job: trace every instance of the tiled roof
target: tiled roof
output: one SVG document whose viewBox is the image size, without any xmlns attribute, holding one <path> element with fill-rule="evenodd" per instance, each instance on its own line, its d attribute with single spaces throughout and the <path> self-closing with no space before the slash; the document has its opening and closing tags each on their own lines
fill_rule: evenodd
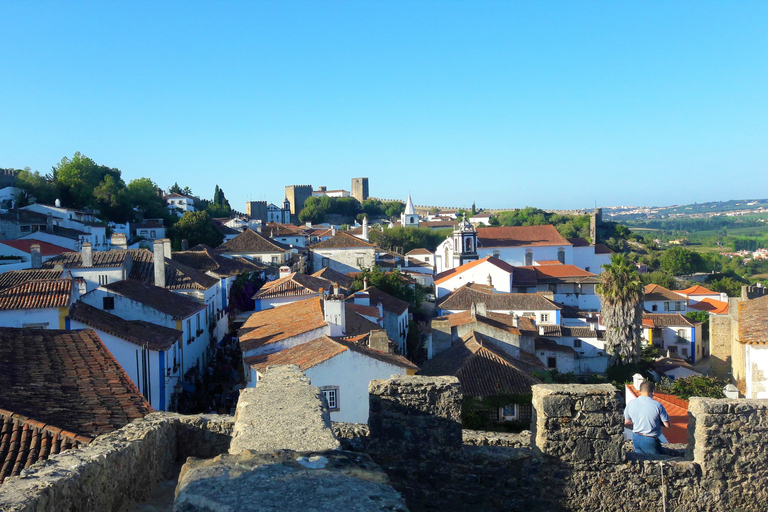
<svg viewBox="0 0 768 512">
<path fill-rule="evenodd" d="M 0 290 L 0 310 L 36 309 L 65 307 L 69 305 L 71 299 L 73 284 L 73 279 L 57 279 L 55 280 L 48 280 L 28 281 Z"/>
<path fill-rule="evenodd" d="M 0 390 L 0 408 L 20 414 L 73 433 L 91 438 L 113 431 L 151 412 L 152 408 L 139 392 L 123 369 L 91 329 L 73 331 L 0 328 Z"/>
<path fill-rule="evenodd" d="M 613 252 L 610 248 L 603 244 L 597 243 L 599 244 L 595 244 L 595 254 L 609 254 L 607 255 L 613 254 Z"/>
<path fill-rule="evenodd" d="M 376 246 L 369 242 L 345 232 L 337 232 L 336 235 L 331 238 L 310 246 L 311 249 L 343 248 L 368 247 L 372 248 Z"/>
<path fill-rule="evenodd" d="M 455 327 L 475 322 L 479 322 L 492 327 L 514 334 L 521 335 L 522 333 L 519 327 L 514 326 L 514 319 L 512 315 L 488 312 L 486 316 L 481 315 L 477 315 L 473 318 L 470 311 L 465 311 L 445 316 L 440 318 L 449 319 L 451 327 Z M 523 319 L 520 317 L 518 322 Z"/>
<path fill-rule="evenodd" d="M 129 254 L 132 256 L 138 255 L 141 250 L 149 253 L 151 259 L 152 253 L 144 249 L 140 250 L 131 250 L 114 249 L 107 251 L 92 251 L 92 268 L 113 268 L 120 267 L 124 265 Z M 62 265 L 64 269 L 82 269 L 82 253 L 78 252 L 68 252 L 43 262 L 42 267 L 52 269 L 56 265 Z"/>
<path fill-rule="evenodd" d="M 596 280 L 597 276 L 594 274 L 571 264 L 562 264 L 558 265 L 530 266 L 517 267 L 516 270 L 520 268 L 534 270 L 538 282 L 546 282 L 550 279 L 556 279 L 561 280 L 564 278 L 571 278 L 592 280 Z"/>
<path fill-rule="evenodd" d="M 373 330 L 377 330 L 382 328 L 381 326 L 373 322 L 362 316 L 356 308 L 360 307 L 348 302 L 345 305 L 345 336 L 355 336 L 369 333 Z"/>
<path fill-rule="evenodd" d="M 246 321 L 238 333 L 241 349 L 245 351 L 285 339 L 320 328 L 327 325 L 322 308 L 322 300 L 318 297 L 311 298 L 294 302 L 274 308 L 253 313 Z"/>
<path fill-rule="evenodd" d="M 348 311 L 350 310 L 361 315 L 369 317 L 378 318 L 379 316 L 379 309 L 375 306 L 368 306 L 352 303 L 354 302 L 347 302 L 346 307 Z"/>
<path fill-rule="evenodd" d="M 693 295 L 719 295 L 719 293 L 711 291 L 700 285 L 694 285 L 694 286 L 687 288 L 683 290 L 679 290 L 675 293 L 688 296 Z"/>
<path fill-rule="evenodd" d="M 354 281 L 352 278 L 328 267 L 326 267 L 312 274 L 312 276 L 325 279 L 334 283 L 337 283 L 341 287 L 346 289 L 350 289 Z"/>
<path fill-rule="evenodd" d="M 477 290 L 467 285 L 464 285 L 442 298 L 438 305 L 441 310 L 465 310 L 470 309 L 472 304 L 485 303 L 487 310 L 557 310 L 562 309 L 553 302 L 539 294 L 517 293 L 488 293 Z"/>
<path fill-rule="evenodd" d="M 166 199 L 169 198 L 179 198 L 194 199 L 190 196 L 184 195 L 177 193 L 173 192 L 175 193 L 171 193 L 164 196 Z"/>
<path fill-rule="evenodd" d="M 460 382 L 465 396 L 489 396 L 505 394 L 520 395 L 532 395 L 532 385 L 542 382 L 529 373 L 525 365 L 495 347 L 490 343 L 485 343 L 481 334 L 472 332 L 460 341 L 454 344 L 447 350 L 437 355 L 423 364 L 420 374 L 432 376 L 449 375 L 456 376 Z"/>
<path fill-rule="evenodd" d="M 564 264 L 558 260 L 539 260 L 541 261 L 536 261 L 537 266 L 560 265 Z"/>
<path fill-rule="evenodd" d="M 558 344 L 556 341 L 540 337 L 535 338 L 535 350 L 540 351 L 551 351 L 560 352 L 571 355 L 576 356 L 577 354 L 575 350 L 571 347 Z"/>
<path fill-rule="evenodd" d="M 314 340 L 271 354 L 246 358 L 246 363 L 258 370 L 263 371 L 269 366 L 275 365 L 296 364 L 303 370 L 305 370 L 322 363 L 333 357 L 346 351 L 350 350 L 392 365 L 409 369 L 419 369 L 415 365 L 402 356 L 391 354 L 368 348 L 347 340 L 334 340 L 325 335 Z"/>
<path fill-rule="evenodd" d="M 686 444 L 688 437 L 688 425 L 689 421 L 688 414 L 688 402 L 675 396 L 656 392 L 653 399 L 663 405 L 669 416 L 670 420 L 670 428 L 664 428 L 662 432 L 669 443 L 676 444 Z M 631 384 L 626 386 L 635 397 L 640 396 L 638 391 Z"/>
<path fill-rule="evenodd" d="M 729 303 L 712 299 L 707 297 L 695 303 L 688 305 L 688 308 L 696 310 L 709 312 L 713 314 L 728 314 L 729 310 Z"/>
<path fill-rule="evenodd" d="M 272 237 L 297 236 L 301 237 L 307 235 L 301 228 L 288 224 L 281 224 L 272 222 L 268 222 L 262 230 L 263 233 Z"/>
<path fill-rule="evenodd" d="M 653 363 L 653 368 L 657 373 L 662 374 L 678 368 L 683 368 L 697 373 L 701 373 L 684 360 L 679 358 L 672 358 L 668 357 L 657 360 Z"/>
<path fill-rule="evenodd" d="M 559 337 L 570 337 L 589 338 L 604 339 L 604 331 L 594 330 L 589 327 L 552 325 L 541 325 L 541 332 L 542 336 Z"/>
<path fill-rule="evenodd" d="M 657 313 L 649 313 L 643 312 L 642 318 L 644 326 L 659 327 L 692 327 L 700 323 L 699 322 L 695 322 L 687 318 L 683 315 L 679 313 L 671 313 L 667 314 Z M 647 325 L 646 321 L 650 322 Z"/>
<path fill-rule="evenodd" d="M 200 272 L 211 272 L 219 276 L 234 276 L 244 272 L 254 272 L 260 270 L 260 267 L 242 258 L 226 258 L 216 253 L 210 248 L 206 246 L 198 250 L 192 250 L 176 252 L 173 253 L 173 261 L 180 263 Z"/>
<path fill-rule="evenodd" d="M 0 243 L 24 252 L 31 253 L 31 246 L 36 244 L 40 246 L 40 252 L 42 256 L 52 256 L 67 252 L 75 252 L 70 249 L 53 244 L 48 242 L 31 239 L 18 239 L 16 240 L 2 240 Z"/>
<path fill-rule="evenodd" d="M 464 272 L 484 263 L 491 264 L 506 272 L 511 273 L 515 271 L 516 268 L 500 259 L 492 256 L 488 256 L 481 259 L 466 263 L 458 267 L 441 272 L 435 276 L 435 284 L 439 284 L 454 276 Z"/>
<path fill-rule="evenodd" d="M 434 255 L 434 252 L 424 248 L 416 248 L 405 254 L 409 256 L 422 255 Z"/>
<path fill-rule="evenodd" d="M 149 219 L 135 227 L 135 229 L 163 229 L 166 227 L 162 224 L 163 223 L 153 219 Z"/>
<path fill-rule="evenodd" d="M 220 280 L 174 260 L 165 258 L 165 275 L 166 289 L 185 290 L 191 289 L 198 290 L 206 290 L 217 284 Z M 154 285 L 154 256 L 151 251 L 144 249 L 127 250 L 131 254 L 132 262 L 128 279 L 140 281 L 146 284 Z"/>
<path fill-rule="evenodd" d="M 685 301 L 686 297 L 665 288 L 656 284 L 650 284 L 645 286 L 645 301 L 662 301 L 666 300 L 679 301 Z"/>
<path fill-rule="evenodd" d="M 332 283 L 328 280 L 300 273 L 292 273 L 280 279 L 266 283 L 262 287 L 253 297 L 254 300 L 283 297 L 308 296 L 317 294 L 321 288 L 332 293 Z"/>
<path fill-rule="evenodd" d="M 768 344 L 768 295 L 754 299 L 740 302 L 738 303 L 739 322 L 739 336 L 738 341 L 747 344 Z"/>
<path fill-rule="evenodd" d="M 0 289 L 4 289 L 13 286 L 29 281 L 38 280 L 53 280 L 61 278 L 63 273 L 61 270 L 37 269 L 26 269 L 22 270 L 10 271 L 0 274 Z"/>
<path fill-rule="evenodd" d="M 0 485 L 7 477 L 19 475 L 21 470 L 27 468 L 36 462 L 47 460 L 49 456 L 62 452 L 68 449 L 77 448 L 90 442 L 91 438 L 77 435 L 54 426 L 33 420 L 23 415 L 0 409 Z"/>
<path fill-rule="evenodd" d="M 580 237 L 570 237 L 566 239 L 570 242 L 573 247 L 588 247 L 591 245 L 587 239 Z"/>
<path fill-rule="evenodd" d="M 131 279 L 127 279 L 100 286 L 105 290 L 122 296 L 168 315 L 177 320 L 184 319 L 206 308 L 205 304 L 198 302 L 191 298 L 151 285 Z"/>
<path fill-rule="evenodd" d="M 218 230 L 221 234 L 225 236 L 230 235 L 234 235 L 236 236 L 241 232 L 220 222 L 214 220 L 213 224 L 214 228 Z"/>
<path fill-rule="evenodd" d="M 369 293 L 370 304 L 377 305 L 381 302 L 384 311 L 400 315 L 408 309 L 410 305 L 409 303 L 386 293 L 370 285 L 369 287 L 361 291 Z M 346 300 L 352 301 L 352 298 Z"/>
<path fill-rule="evenodd" d="M 561 235 L 553 225 L 539 225 L 537 226 L 493 227 L 481 227 L 477 229 L 478 245 L 483 248 L 502 247 L 547 246 L 557 245 L 562 246 L 569 246 L 572 244 Z"/>
<path fill-rule="evenodd" d="M 69 317 L 90 327 L 112 335 L 140 346 L 147 346 L 154 351 L 169 350 L 175 342 L 182 337 L 183 332 L 144 321 L 128 321 L 80 301 L 70 305 Z"/>
<path fill-rule="evenodd" d="M 215 249 L 217 252 L 228 253 L 264 253 L 285 252 L 291 250 L 289 246 L 269 239 L 262 235 L 248 228 L 234 238 L 226 242 Z"/>
</svg>

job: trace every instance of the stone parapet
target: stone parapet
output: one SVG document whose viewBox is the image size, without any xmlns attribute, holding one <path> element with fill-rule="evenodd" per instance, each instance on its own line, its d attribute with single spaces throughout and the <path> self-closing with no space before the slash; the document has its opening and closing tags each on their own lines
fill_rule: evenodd
<svg viewBox="0 0 768 512">
<path fill-rule="evenodd" d="M 582 461 L 611 462 L 620 462 L 624 460 L 623 443 L 623 403 L 615 387 L 610 384 L 594 385 L 558 384 L 533 385 L 533 405 L 534 411 L 532 423 L 534 445 L 544 454 L 557 457 L 569 462 Z"/>
<path fill-rule="evenodd" d="M 370 406 L 369 411 L 370 442 L 368 451 L 395 457 L 404 456 L 425 456 L 429 453 L 452 451 L 460 448 L 462 444 L 461 413 L 462 394 L 458 379 L 453 377 L 394 376 L 386 380 L 372 380 L 369 385 Z"/>
<path fill-rule="evenodd" d="M 310 381 L 296 365 L 287 365 L 268 369 L 258 383 L 256 388 L 249 388 L 241 391 L 235 414 L 235 421 L 229 453 L 236 454 L 245 449 L 257 451 L 274 451 L 284 449 L 298 451 L 321 451 L 341 448 L 331 428 L 330 414 L 319 388 L 310 385 Z"/>
<path fill-rule="evenodd" d="M 722 399 L 714 399 L 691 397 L 688 410 L 691 418 L 689 425 L 688 454 L 696 462 L 700 464 L 705 475 L 718 479 L 729 477 L 749 475 L 768 479 L 768 404 L 768 400 Z"/>
<path fill-rule="evenodd" d="M 407 511 L 405 500 L 390 486 L 388 476 L 365 454 L 337 450 L 321 452 L 297 452 L 285 450 L 267 453 L 242 450 L 236 455 L 225 454 L 212 459 L 190 459 L 182 470 L 174 504 L 174 511 L 197 511 L 202 512 L 279 510 L 283 511 L 350 512 Z"/>
</svg>

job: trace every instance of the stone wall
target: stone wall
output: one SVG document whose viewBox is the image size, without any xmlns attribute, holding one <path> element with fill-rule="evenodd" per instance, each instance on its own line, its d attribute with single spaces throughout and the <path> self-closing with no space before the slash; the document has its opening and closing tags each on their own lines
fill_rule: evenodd
<svg viewBox="0 0 768 512">
<path fill-rule="evenodd" d="M 665 510 L 680 512 L 708 511 L 712 512 L 767 510 L 768 450 L 763 442 L 768 428 L 768 401 L 691 399 L 690 460 L 679 457 L 662 456 L 653 460 L 624 450 L 622 399 L 611 385 L 534 385 L 533 448 L 511 448 L 496 446 L 466 446 L 453 451 L 423 449 L 416 454 L 408 443 L 388 445 L 388 454 L 371 453 L 390 477 L 395 488 L 404 495 L 411 510 L 494 511 L 511 510 L 542 511 L 603 511 L 607 512 Z M 372 399 L 387 401 L 381 393 L 387 389 L 395 394 L 391 399 L 403 405 L 400 416 L 404 422 L 410 416 L 408 400 L 401 400 L 396 393 L 408 384 L 401 378 L 397 386 L 371 388 Z M 438 416 L 455 390 L 437 398 L 434 394 L 444 383 L 436 383 L 431 392 L 425 389 L 421 396 L 430 396 Z M 417 418 L 412 425 L 403 425 L 405 432 L 424 423 L 420 416 L 431 409 L 428 402 L 417 405 Z M 417 385 L 427 389 L 430 383 L 421 380 Z M 378 420 L 372 411 L 371 426 Z M 430 434 L 423 432 L 417 435 L 422 438 Z M 435 443 L 424 440 L 425 447 Z"/>
<path fill-rule="evenodd" d="M 188 417 L 170 413 L 153 413 L 114 432 L 99 437 L 82 449 L 70 450 L 53 456 L 26 469 L 18 476 L 7 479 L 0 488 L 0 509 L 4 512 L 51 512 L 64 510 L 73 512 L 110 511 L 123 510 L 129 503 L 144 501 L 159 481 L 171 477 L 176 462 L 190 455 L 205 455 L 228 444 L 228 433 L 233 425 L 231 417 L 211 415 Z"/>
<path fill-rule="evenodd" d="M 710 315 L 710 374 L 718 378 L 728 380 L 731 372 L 731 354 L 732 334 L 731 327 L 732 321 L 730 315 Z"/>
</svg>

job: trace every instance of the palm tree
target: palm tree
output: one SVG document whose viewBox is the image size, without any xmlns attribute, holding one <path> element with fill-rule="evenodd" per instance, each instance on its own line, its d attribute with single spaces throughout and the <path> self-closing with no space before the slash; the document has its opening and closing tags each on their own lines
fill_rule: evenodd
<svg viewBox="0 0 768 512">
<path fill-rule="evenodd" d="M 611 263 L 601 266 L 605 270 L 601 275 L 601 283 L 596 286 L 596 292 L 600 296 L 602 308 L 602 322 L 606 327 L 606 350 L 611 356 L 610 365 L 632 364 L 640 361 L 642 349 L 641 342 L 642 303 L 644 295 L 644 288 L 637 270 L 630 260 L 622 254 L 618 253 L 611 256 Z"/>
</svg>

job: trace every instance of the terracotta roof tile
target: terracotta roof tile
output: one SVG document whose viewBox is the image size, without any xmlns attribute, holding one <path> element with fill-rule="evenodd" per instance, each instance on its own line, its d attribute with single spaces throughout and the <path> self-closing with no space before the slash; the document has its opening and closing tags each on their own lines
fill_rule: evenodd
<svg viewBox="0 0 768 512">
<path fill-rule="evenodd" d="M 381 302 L 384 311 L 400 315 L 404 313 L 409 308 L 410 304 L 407 302 L 386 293 L 372 286 L 370 286 L 362 291 L 369 293 L 370 304 L 377 305 Z M 349 297 L 348 301 L 352 301 L 353 297 Z"/>
<path fill-rule="evenodd" d="M 147 284 L 131 279 L 127 279 L 101 286 L 101 288 L 157 310 L 177 320 L 186 318 L 206 308 L 205 304 L 198 302 L 193 299 L 156 286 Z"/>
<path fill-rule="evenodd" d="M 464 285 L 442 298 L 438 303 L 439 308 L 445 310 L 469 310 L 472 304 L 484 303 L 488 310 L 558 310 L 562 309 L 548 298 L 538 294 L 516 293 L 489 293 L 477 290 L 469 285 Z"/>
<path fill-rule="evenodd" d="M 693 295 L 719 295 L 719 293 L 710 290 L 700 285 L 694 285 L 694 286 L 687 288 L 683 290 L 679 290 L 675 293 L 688 296 Z"/>
<path fill-rule="evenodd" d="M 260 267 L 242 258 L 228 258 L 216 253 L 210 248 L 206 246 L 198 250 L 181 251 L 173 253 L 173 261 L 180 263 L 199 272 L 210 272 L 219 276 L 235 276 L 244 272 L 255 272 L 260 270 Z"/>
<path fill-rule="evenodd" d="M 291 250 L 289 246 L 269 239 L 262 235 L 248 228 L 234 238 L 226 242 L 215 249 L 217 252 L 228 253 L 264 253 L 285 252 Z"/>
<path fill-rule="evenodd" d="M 428 256 L 434 255 L 434 252 L 424 248 L 416 248 L 405 254 L 409 256 L 420 255 L 430 255 Z"/>
<path fill-rule="evenodd" d="M 348 276 L 339 272 L 328 267 L 326 267 L 312 274 L 312 276 L 322 278 L 337 284 L 342 288 L 349 290 L 352 285 L 354 280 Z"/>
<path fill-rule="evenodd" d="M 514 317 L 511 315 L 488 312 L 486 316 L 481 315 L 477 315 L 473 318 L 471 311 L 462 311 L 464 312 L 448 315 L 441 318 L 449 319 L 451 327 L 455 327 L 475 322 L 479 322 L 492 327 L 514 334 L 521 335 L 522 333 L 520 329 L 522 318 L 518 318 L 518 328 L 514 324 Z"/>
<path fill-rule="evenodd" d="M 552 325 L 541 325 L 541 332 L 542 336 L 559 337 L 595 338 L 600 340 L 604 339 L 604 331 L 594 330 L 589 327 Z"/>
<path fill-rule="evenodd" d="M 560 352 L 571 355 L 576 356 L 577 352 L 571 347 L 558 344 L 556 341 L 540 337 L 535 338 L 535 350 L 550 351 Z"/>
<path fill-rule="evenodd" d="M 698 302 L 688 305 L 688 308 L 696 310 L 709 312 L 713 314 L 728 314 L 729 310 L 729 303 L 712 299 L 708 297 L 703 299 Z"/>
<path fill-rule="evenodd" d="M 663 301 L 667 300 L 678 301 L 685 301 L 686 297 L 656 284 L 650 284 L 645 286 L 645 301 Z"/>
<path fill-rule="evenodd" d="M 22 270 L 10 271 L 0 274 L 0 289 L 4 289 L 13 286 L 29 281 L 44 280 L 55 280 L 61 278 L 63 274 L 62 270 L 42 269 L 26 269 Z"/>
<path fill-rule="evenodd" d="M 320 289 L 326 290 L 332 293 L 332 287 L 333 283 L 325 279 L 300 273 L 293 273 L 277 280 L 266 283 L 262 287 L 253 297 L 254 300 L 283 297 L 288 297 L 318 295 Z"/>
<path fill-rule="evenodd" d="M 285 339 L 320 328 L 327 325 L 322 308 L 322 301 L 318 296 L 294 302 L 274 308 L 253 313 L 246 321 L 238 333 L 241 349 L 245 351 Z"/>
<path fill-rule="evenodd" d="M 145 321 L 129 321 L 79 301 L 71 305 L 69 312 L 69 317 L 90 327 L 107 333 L 140 346 L 147 346 L 151 349 L 157 351 L 170 349 L 183 335 L 182 331 L 161 326 Z"/>
<path fill-rule="evenodd" d="M 653 327 L 692 327 L 700 323 L 699 322 L 695 322 L 687 318 L 683 315 L 679 313 L 671 313 L 667 314 L 642 312 L 643 326 L 650 326 L 651 323 Z M 645 323 L 648 319 L 649 324 Z"/>
<path fill-rule="evenodd" d="M 542 382 L 529 373 L 525 364 L 513 358 L 486 341 L 482 335 L 473 332 L 460 341 L 453 344 L 450 348 L 424 363 L 420 374 L 429 376 L 452 375 L 459 379 L 465 396 L 490 396 L 503 394 L 524 395 L 532 394 L 531 386 Z"/>
<path fill-rule="evenodd" d="M 57 279 L 55 280 L 47 280 L 29 281 L 0 290 L 0 310 L 36 309 L 65 307 L 69 305 L 72 297 L 73 279 Z"/>
<path fill-rule="evenodd" d="M 569 246 L 572 244 L 561 235 L 553 225 L 539 225 L 537 226 L 493 227 L 477 228 L 478 245 L 483 248 L 502 247 L 539 246 L 548 246 L 552 245 Z"/>
<path fill-rule="evenodd" d="M 373 244 L 346 232 L 337 232 L 336 235 L 331 238 L 321 242 L 311 245 L 310 249 L 344 248 L 365 247 L 377 247 Z"/>
<path fill-rule="evenodd" d="M 0 389 L 6 390 L 0 396 L 0 408 L 57 427 L 88 439 L 113 431 L 149 413 L 152 409 L 120 365 L 106 348 L 93 330 L 67 331 L 0 328 Z"/>
<path fill-rule="evenodd" d="M 747 344 L 768 344 L 768 295 L 754 299 L 740 302 L 738 303 L 739 322 L 739 342 Z"/>
</svg>

